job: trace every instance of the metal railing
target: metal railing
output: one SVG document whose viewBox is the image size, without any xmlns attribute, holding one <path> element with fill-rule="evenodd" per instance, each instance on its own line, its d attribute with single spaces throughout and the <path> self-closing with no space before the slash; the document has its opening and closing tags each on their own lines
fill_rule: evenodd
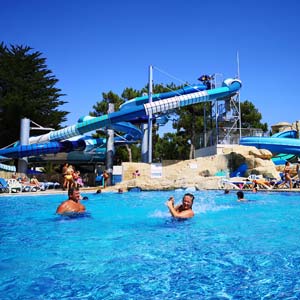
<svg viewBox="0 0 300 300">
<path fill-rule="evenodd" d="M 199 148 L 203 148 L 211 146 L 218 144 L 239 144 L 240 137 L 240 133 L 238 128 L 234 129 L 227 127 L 229 128 L 222 127 L 224 128 L 219 128 L 219 131 L 217 135 L 215 129 L 209 131 L 205 133 L 204 132 L 199 135 Z M 261 129 L 253 128 L 243 128 L 241 129 L 242 137 L 248 137 L 253 136 L 258 137 L 267 136 L 268 134 L 263 132 Z"/>
</svg>

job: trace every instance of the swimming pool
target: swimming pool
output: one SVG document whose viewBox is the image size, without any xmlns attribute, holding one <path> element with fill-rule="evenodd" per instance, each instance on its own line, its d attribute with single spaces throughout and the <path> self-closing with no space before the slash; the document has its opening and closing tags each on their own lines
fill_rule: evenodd
<svg viewBox="0 0 300 300">
<path fill-rule="evenodd" d="M 170 195 L 174 195 L 177 202 L 184 195 L 183 191 L 177 192 L 148 192 L 116 194 L 117 193 L 88 194 L 89 200 L 84 202 L 88 212 L 85 217 L 71 219 L 54 215 L 55 210 L 59 203 L 67 197 L 61 195 L 19 196 L 0 197 L 0 239 L 0 299 L 75 299 L 248 299 L 300 299 L 300 193 L 245 193 L 246 198 L 254 200 L 246 203 L 237 203 L 234 191 L 226 195 L 219 191 L 195 191 L 195 218 L 184 221 L 175 221 L 171 219 L 164 203 Z"/>
</svg>

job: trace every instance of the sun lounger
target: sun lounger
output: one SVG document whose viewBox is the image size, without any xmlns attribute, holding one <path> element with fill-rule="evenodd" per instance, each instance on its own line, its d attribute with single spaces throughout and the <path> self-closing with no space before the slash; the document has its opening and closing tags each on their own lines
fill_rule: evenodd
<svg viewBox="0 0 300 300">
<path fill-rule="evenodd" d="M 40 184 L 38 185 L 27 183 L 23 183 L 22 186 L 22 191 L 25 192 L 30 192 L 45 191 L 45 187 L 44 184 Z"/>
<path fill-rule="evenodd" d="M 293 188 L 300 188 L 300 181 L 299 180 L 295 180 L 293 184 Z"/>
<path fill-rule="evenodd" d="M 248 177 L 248 180 L 252 181 L 252 187 L 254 187 L 262 189 L 268 189 L 268 190 L 273 188 L 274 183 L 270 181 L 271 180 L 265 178 L 261 175 L 257 175 L 253 174 Z"/>
<path fill-rule="evenodd" d="M 7 193 L 9 192 L 9 188 L 8 184 L 4 178 L 0 178 L 0 192 L 2 193 L 7 192 Z"/>
<path fill-rule="evenodd" d="M 44 182 L 43 185 L 44 183 L 44 188 L 47 189 L 58 189 L 60 186 L 61 185 L 57 182 Z"/>
<path fill-rule="evenodd" d="M 22 186 L 22 191 L 25 192 L 32 192 L 41 191 L 45 191 L 45 184 L 37 181 L 29 181 L 24 175 L 24 178 L 19 179 L 19 181 Z"/>
<path fill-rule="evenodd" d="M 224 189 L 252 189 L 253 185 L 253 182 L 247 178 L 242 178 L 238 177 L 236 178 L 229 178 L 231 179 L 226 178 L 222 178 L 219 182 L 219 188 Z"/>
<path fill-rule="evenodd" d="M 238 184 L 237 182 L 231 181 L 229 179 L 223 178 L 219 181 L 218 185 L 220 189 L 241 189 L 241 188 Z"/>
<path fill-rule="evenodd" d="M 8 179 L 7 181 L 10 194 L 12 192 L 18 193 L 16 192 L 22 192 L 22 184 L 15 179 Z"/>
</svg>

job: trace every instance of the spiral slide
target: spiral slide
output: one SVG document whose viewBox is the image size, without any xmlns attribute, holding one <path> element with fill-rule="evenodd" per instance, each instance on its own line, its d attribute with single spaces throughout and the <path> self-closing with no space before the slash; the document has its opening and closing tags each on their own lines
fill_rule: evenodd
<svg viewBox="0 0 300 300">
<path fill-rule="evenodd" d="M 142 138 L 142 131 L 132 124 L 137 123 L 141 123 L 146 121 L 149 115 L 156 117 L 163 115 L 174 109 L 190 105 L 221 99 L 235 95 L 241 87 L 241 81 L 238 79 L 228 79 L 224 80 L 222 87 L 209 90 L 205 90 L 206 86 L 202 84 L 186 87 L 175 91 L 152 95 L 152 103 L 148 103 L 148 96 L 144 96 L 135 98 L 126 102 L 121 106 L 119 111 L 97 117 L 86 116 L 82 118 L 74 125 L 42 135 L 29 138 L 29 145 L 20 145 L 0 150 L 0 157 L 9 158 L 18 158 L 52 153 L 78 151 L 90 151 L 94 148 L 98 148 L 105 153 L 104 140 L 100 139 L 92 141 L 83 137 L 84 134 L 101 128 L 111 128 L 125 133 L 124 137 L 118 142 L 131 142 Z M 98 146 L 103 144 L 103 148 Z"/>
<path fill-rule="evenodd" d="M 275 134 L 270 137 L 245 137 L 240 139 L 240 145 L 253 146 L 259 149 L 266 149 L 275 154 L 287 154 L 300 155 L 300 140 L 297 136 L 297 132 L 294 130 L 286 131 Z"/>
</svg>

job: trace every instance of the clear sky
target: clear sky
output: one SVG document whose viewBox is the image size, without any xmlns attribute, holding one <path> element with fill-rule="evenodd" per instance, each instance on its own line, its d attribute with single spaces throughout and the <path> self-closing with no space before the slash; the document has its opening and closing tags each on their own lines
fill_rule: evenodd
<svg viewBox="0 0 300 300">
<path fill-rule="evenodd" d="M 141 89 L 148 81 L 149 64 L 181 80 L 196 84 L 198 76 L 205 74 L 221 73 L 225 78 L 237 76 L 236 54 L 238 50 L 240 61 L 240 75 L 243 85 L 241 92 L 241 101 L 248 100 L 254 103 L 263 116 L 263 121 L 271 125 L 281 121 L 292 122 L 300 119 L 299 96 L 300 74 L 300 0 L 253 0 L 249 1 L 237 0 L 217 0 L 211 1 L 187 0 L 154 0 L 150 1 L 136 0 L 113 0 L 109 1 L 87 0 L 14 0 L 8 1 L 0 0 L 0 40 L 7 45 L 26 45 L 41 53 L 47 60 L 47 66 L 59 81 L 56 87 L 67 95 L 61 99 L 68 102 L 62 109 L 70 112 L 66 125 L 73 125 L 79 117 L 89 114 L 94 104 L 102 99 L 102 92 L 112 91 L 119 94 L 127 87 Z M 154 75 L 154 83 L 181 83 L 155 69 Z"/>
</svg>

